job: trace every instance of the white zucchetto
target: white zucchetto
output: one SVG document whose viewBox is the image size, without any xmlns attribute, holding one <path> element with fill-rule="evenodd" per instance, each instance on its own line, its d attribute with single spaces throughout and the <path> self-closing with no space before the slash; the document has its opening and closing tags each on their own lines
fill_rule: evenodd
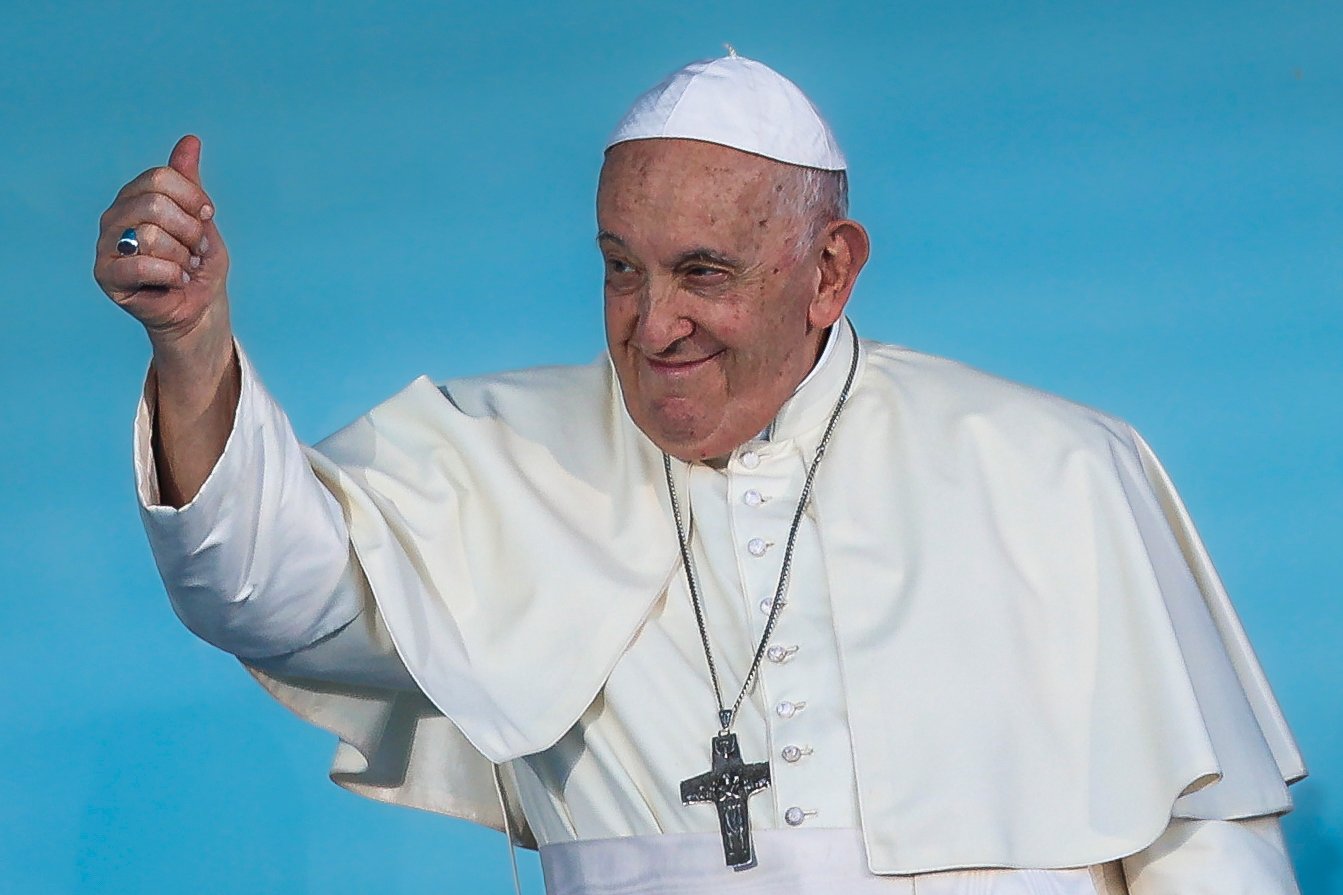
<svg viewBox="0 0 1343 895">
<path fill-rule="evenodd" d="M 606 148 L 635 139 L 680 138 L 715 143 L 794 165 L 827 170 L 846 170 L 847 164 L 834 136 L 817 109 L 794 83 L 762 63 L 731 53 L 726 57 L 690 63 L 638 98 L 611 135 Z"/>
</svg>

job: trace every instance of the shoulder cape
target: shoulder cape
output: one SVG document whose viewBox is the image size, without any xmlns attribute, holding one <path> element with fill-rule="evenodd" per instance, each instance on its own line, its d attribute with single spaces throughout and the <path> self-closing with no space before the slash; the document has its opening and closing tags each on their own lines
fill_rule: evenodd
<svg viewBox="0 0 1343 895">
<path fill-rule="evenodd" d="M 1142 850 L 1173 817 L 1234 819 L 1288 811 L 1286 783 L 1306 775 L 1299 752 L 1219 580 L 1179 498 L 1149 447 L 1121 420 L 956 364 L 892 346 L 864 342 L 860 375 L 816 483 L 814 508 L 824 545 L 851 725 L 864 837 L 873 873 L 909 873 L 984 866 L 1052 868 L 1102 863 Z M 334 781 L 361 794 L 505 827 L 489 766 L 549 748 L 581 717 L 678 567 L 659 453 L 627 416 L 608 360 L 584 367 L 541 369 L 434 385 L 424 377 L 309 452 L 312 468 L 343 504 L 355 551 L 389 633 L 423 694 L 391 694 L 287 681 L 250 668 L 273 696 L 343 739 L 331 771 Z"/>
</svg>

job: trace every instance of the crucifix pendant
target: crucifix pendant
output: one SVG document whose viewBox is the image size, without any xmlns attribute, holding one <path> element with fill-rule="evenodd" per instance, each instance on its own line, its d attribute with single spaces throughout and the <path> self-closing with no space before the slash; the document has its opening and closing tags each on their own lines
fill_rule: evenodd
<svg viewBox="0 0 1343 895">
<path fill-rule="evenodd" d="M 681 782 L 681 796 L 684 804 L 712 802 L 717 808 L 726 863 L 738 871 L 755 867 L 755 861 L 747 801 L 748 797 L 769 785 L 770 781 L 768 762 L 745 764 L 741 757 L 736 734 L 724 733 L 714 737 L 711 744 L 712 767 L 709 771 Z"/>
</svg>

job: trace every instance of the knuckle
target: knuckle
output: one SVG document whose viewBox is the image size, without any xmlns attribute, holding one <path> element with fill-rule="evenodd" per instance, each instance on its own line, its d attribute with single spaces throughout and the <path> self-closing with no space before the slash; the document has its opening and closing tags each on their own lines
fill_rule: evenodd
<svg viewBox="0 0 1343 895">
<path fill-rule="evenodd" d="M 151 257 L 137 256 L 137 263 L 134 274 L 134 282 L 142 284 L 151 284 L 156 285 L 169 282 L 175 274 L 177 267 L 175 263 L 167 259 Z"/>
<path fill-rule="evenodd" d="M 188 254 L 184 246 L 176 240 L 170 240 L 164 242 L 162 250 L 159 252 L 159 256 L 180 264 L 186 261 Z"/>
</svg>

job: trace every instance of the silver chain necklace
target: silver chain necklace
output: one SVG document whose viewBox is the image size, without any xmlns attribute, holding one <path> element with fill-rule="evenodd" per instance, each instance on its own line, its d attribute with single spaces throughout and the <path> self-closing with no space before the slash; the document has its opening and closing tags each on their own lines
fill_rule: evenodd
<svg viewBox="0 0 1343 895">
<path fill-rule="evenodd" d="M 719 734 L 711 740 L 712 769 L 681 782 L 681 795 L 684 804 L 712 802 L 717 806 L 726 864 L 740 870 L 756 866 L 747 805 L 748 796 L 770 785 L 768 762 L 745 764 L 741 758 L 736 735 L 730 731 L 738 712 L 758 673 L 787 592 L 796 537 L 810 497 L 815 476 L 855 379 L 858 359 L 858 339 L 851 327 L 853 341 L 851 362 L 847 377 L 809 467 L 788 535 L 775 593 L 761 638 L 740 691 L 730 709 L 726 707 L 710 645 L 703 605 L 693 568 L 686 528 L 675 488 L 670 457 L 664 452 L 664 471 L 689 591 L 718 707 Z"/>
</svg>

